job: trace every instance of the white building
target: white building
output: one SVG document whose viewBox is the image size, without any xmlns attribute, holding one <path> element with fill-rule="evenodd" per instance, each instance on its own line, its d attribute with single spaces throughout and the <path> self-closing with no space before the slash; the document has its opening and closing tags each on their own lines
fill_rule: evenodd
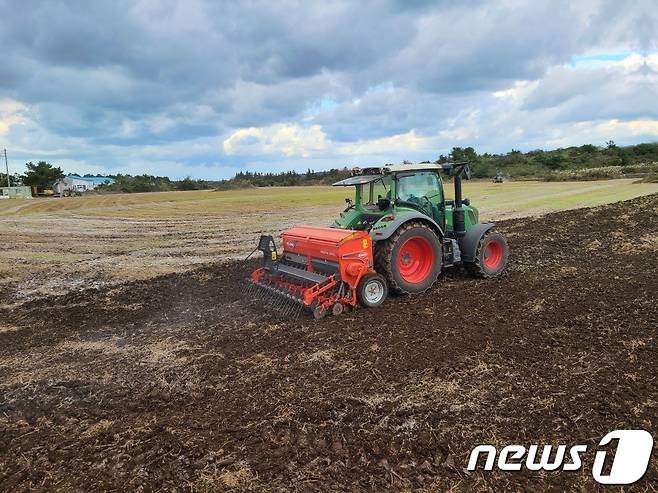
<svg viewBox="0 0 658 493">
<path fill-rule="evenodd" d="M 56 181 L 53 186 L 54 193 L 61 194 L 65 191 L 77 191 L 82 192 L 95 189 L 100 185 L 114 183 L 115 179 L 108 177 L 83 177 L 72 174 Z"/>
<path fill-rule="evenodd" d="M 28 186 L 14 186 L 10 187 L 0 187 L 0 198 L 32 198 L 32 189 Z"/>
</svg>

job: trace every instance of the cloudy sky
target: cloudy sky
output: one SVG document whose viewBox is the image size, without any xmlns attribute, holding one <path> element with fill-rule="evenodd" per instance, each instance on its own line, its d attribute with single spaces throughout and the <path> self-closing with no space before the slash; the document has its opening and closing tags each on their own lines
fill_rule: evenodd
<svg viewBox="0 0 658 493">
<path fill-rule="evenodd" d="M 501 152 L 604 142 L 613 138 L 619 145 L 658 140 L 658 10 L 654 0 L 622 1 L 618 0 L 461 2 L 385 1 L 324 2 L 127 1 L 0 0 L 0 146 L 8 149 L 12 171 L 22 171 L 25 160 L 48 160 L 71 172 L 150 173 L 174 177 L 229 178 L 240 170 L 304 170 L 435 158 L 455 146 L 474 146 L 478 151 Z"/>
</svg>

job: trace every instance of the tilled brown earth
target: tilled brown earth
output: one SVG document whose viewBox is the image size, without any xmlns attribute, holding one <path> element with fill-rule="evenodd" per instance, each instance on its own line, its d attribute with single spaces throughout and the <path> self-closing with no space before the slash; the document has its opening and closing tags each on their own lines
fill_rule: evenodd
<svg viewBox="0 0 658 493">
<path fill-rule="evenodd" d="M 32 301 L 0 311 L 0 486 L 5 490 L 247 489 L 288 490 L 410 490 L 593 489 L 591 466 L 598 441 L 610 430 L 642 428 L 658 436 L 658 349 L 658 195 L 619 204 L 499 223 L 509 240 L 512 255 L 509 273 L 498 280 L 475 280 L 459 273 L 451 274 L 424 296 L 391 298 L 382 310 L 362 310 L 317 322 L 307 318 L 291 322 L 240 301 L 251 264 L 212 265 L 186 273 Z M 535 472 L 465 471 L 470 451 L 477 444 L 514 444 L 589 445 L 579 472 Z M 650 490 L 658 479 L 658 463 L 655 450 L 647 474 L 635 487 Z"/>
</svg>

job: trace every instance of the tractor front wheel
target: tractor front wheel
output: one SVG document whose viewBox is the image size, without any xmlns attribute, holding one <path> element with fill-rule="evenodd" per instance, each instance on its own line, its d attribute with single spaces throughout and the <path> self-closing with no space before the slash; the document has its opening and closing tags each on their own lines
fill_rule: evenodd
<svg viewBox="0 0 658 493">
<path fill-rule="evenodd" d="M 483 278 L 495 277 L 501 274 L 507 266 L 509 251 L 505 237 L 497 231 L 490 230 L 481 238 L 478 244 L 475 255 L 475 261 L 466 265 L 473 275 Z"/>
<path fill-rule="evenodd" d="M 426 291 L 433 285 L 441 271 L 442 261 L 442 248 L 440 239 L 430 227 L 423 223 L 414 221 L 403 225 L 387 240 L 378 245 L 376 256 L 376 270 L 386 277 L 390 290 L 399 294 L 412 294 Z"/>
</svg>

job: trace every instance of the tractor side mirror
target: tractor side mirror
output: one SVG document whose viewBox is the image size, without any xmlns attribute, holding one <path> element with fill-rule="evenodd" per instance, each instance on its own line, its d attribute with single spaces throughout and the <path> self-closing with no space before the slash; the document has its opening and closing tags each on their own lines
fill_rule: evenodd
<svg viewBox="0 0 658 493">
<path fill-rule="evenodd" d="M 470 206 L 470 199 L 468 198 L 464 198 L 462 201 L 463 204 L 469 206 Z"/>
</svg>

